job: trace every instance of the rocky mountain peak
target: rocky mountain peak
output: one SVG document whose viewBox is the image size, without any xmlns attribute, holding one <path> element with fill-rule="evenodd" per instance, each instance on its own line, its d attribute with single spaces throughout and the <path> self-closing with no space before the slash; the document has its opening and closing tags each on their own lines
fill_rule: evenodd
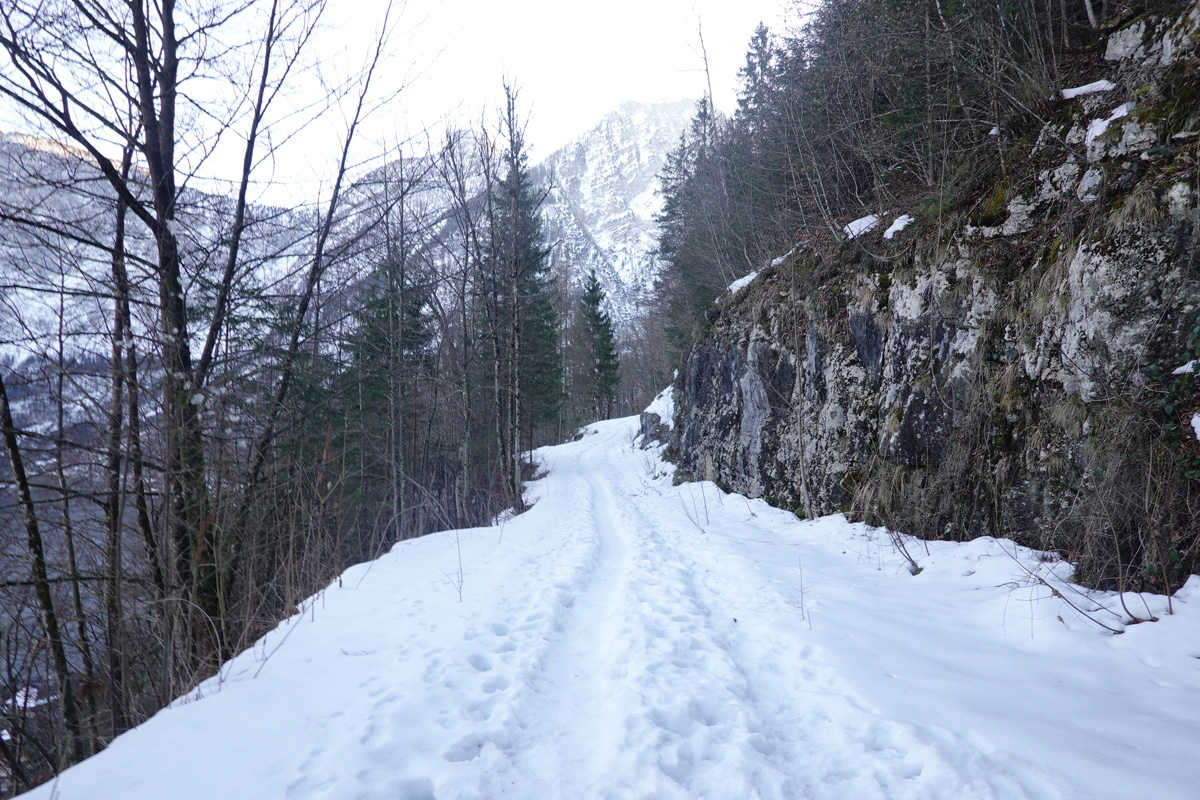
<svg viewBox="0 0 1200 800">
<path fill-rule="evenodd" d="M 542 212 L 547 239 L 553 246 L 553 265 L 574 285 L 579 285 L 585 275 L 594 268 L 609 298 L 610 310 L 619 327 L 628 323 L 648 294 L 658 270 L 653 251 L 656 244 L 655 214 L 659 211 L 658 178 L 670 150 L 675 147 L 693 112 L 694 100 L 652 104 L 627 102 L 600 120 L 595 127 L 547 158 L 535 168 L 535 179 L 550 188 Z"/>
</svg>

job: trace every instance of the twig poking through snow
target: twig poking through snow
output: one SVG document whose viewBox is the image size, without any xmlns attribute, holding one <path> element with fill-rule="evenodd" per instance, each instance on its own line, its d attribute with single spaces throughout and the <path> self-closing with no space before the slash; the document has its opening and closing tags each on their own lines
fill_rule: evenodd
<svg viewBox="0 0 1200 800">
<path fill-rule="evenodd" d="M 463 599 L 463 570 L 459 530 L 454 531 L 458 562 L 457 579 L 443 570 L 442 573 L 456 590 L 460 604 Z"/>
</svg>

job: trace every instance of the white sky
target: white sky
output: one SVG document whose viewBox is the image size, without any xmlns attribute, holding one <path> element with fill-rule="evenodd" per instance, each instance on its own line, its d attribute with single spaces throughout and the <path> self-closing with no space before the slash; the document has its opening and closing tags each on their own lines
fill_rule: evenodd
<svg viewBox="0 0 1200 800">
<path fill-rule="evenodd" d="M 778 32 L 794 0 L 601 0 L 586 5 L 558 0 L 397 0 L 392 14 L 400 13 L 385 65 L 375 78 L 373 95 L 385 96 L 404 85 L 396 99 L 377 111 L 357 137 L 353 160 L 361 162 L 389 145 L 429 129 L 436 140 L 449 123 L 465 127 L 496 116 L 505 79 L 517 87 L 532 162 L 537 162 L 581 133 L 626 100 L 650 102 L 701 97 L 706 89 L 699 31 L 702 27 L 716 105 L 727 112 L 734 108 L 738 73 L 755 26 L 761 19 Z M 349 111 L 346 103 L 289 141 L 256 174 L 255 200 L 291 205 L 319 199 L 335 168 Z M 387 0 L 330 0 L 323 29 L 309 46 L 330 82 L 357 71 L 369 57 Z M 227 180 L 239 174 L 242 146 L 237 137 L 244 125 L 237 124 L 200 169 L 200 177 L 216 181 L 203 188 L 229 192 Z M 293 84 L 282 104 L 301 105 L 316 98 L 323 104 L 326 93 L 309 77 Z M 0 104 L 0 130 L 30 130 L 29 125 Z M 272 145 L 288 138 L 284 129 L 274 129 Z"/>
<path fill-rule="evenodd" d="M 716 105 L 729 112 L 735 105 L 737 78 L 750 37 L 759 20 L 779 30 L 792 0 L 609 0 L 584 5 L 558 0 L 410 0 L 401 6 L 400 22 L 393 36 L 384 92 L 405 83 L 399 98 L 379 112 L 365 129 L 357 150 L 361 158 L 382 145 L 429 129 L 436 138 L 449 122 L 470 126 L 487 114 L 492 121 L 501 102 L 503 80 L 517 86 L 532 162 L 537 162 L 582 133 L 621 103 L 632 100 L 646 102 L 698 98 L 706 91 L 699 32 L 702 28 Z M 320 47 L 349 66 L 361 63 L 374 39 L 387 0 L 332 0 Z M 311 146 L 299 163 L 278 162 L 274 176 L 286 184 L 305 185 L 329 171 L 336 147 L 332 138 L 323 158 L 315 158 Z M 332 123 L 331 138 L 340 127 Z"/>
<path fill-rule="evenodd" d="M 504 76 L 519 86 L 529 118 L 529 138 L 536 157 L 550 154 L 625 100 L 650 102 L 702 96 L 705 81 L 698 28 L 702 26 L 716 102 L 727 109 L 733 106 L 737 76 L 754 26 L 761 20 L 774 27 L 789 0 L 607 0 L 585 4 L 557 0 L 409 0 L 404 12 L 412 60 L 426 71 L 407 93 L 404 113 L 414 121 L 433 119 L 453 109 L 474 117 L 486 106 L 495 107 Z"/>
</svg>

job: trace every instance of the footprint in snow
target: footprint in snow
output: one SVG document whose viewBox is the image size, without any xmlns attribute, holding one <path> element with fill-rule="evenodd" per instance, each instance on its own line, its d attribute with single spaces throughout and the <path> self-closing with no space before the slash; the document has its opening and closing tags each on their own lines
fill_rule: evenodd
<svg viewBox="0 0 1200 800">
<path fill-rule="evenodd" d="M 490 694 L 507 689 L 511 685 L 511 681 L 505 676 L 499 675 L 491 678 L 484 682 L 482 688 L 484 692 Z"/>
<path fill-rule="evenodd" d="M 446 751 L 444 758 L 448 761 L 454 763 L 469 761 L 479 757 L 482 750 L 487 744 L 492 744 L 502 750 L 509 746 L 510 742 L 507 734 L 501 730 L 492 734 L 480 733 L 473 733 L 464 737 L 454 744 Z"/>
<path fill-rule="evenodd" d="M 493 714 L 497 701 L 497 697 L 492 696 L 486 699 L 467 704 L 465 707 L 466 715 L 476 722 L 483 722 L 489 719 Z"/>
</svg>

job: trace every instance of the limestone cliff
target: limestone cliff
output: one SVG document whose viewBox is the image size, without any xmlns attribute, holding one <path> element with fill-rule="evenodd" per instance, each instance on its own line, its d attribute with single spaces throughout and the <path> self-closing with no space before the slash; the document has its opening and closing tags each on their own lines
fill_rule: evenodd
<svg viewBox="0 0 1200 800">
<path fill-rule="evenodd" d="M 1196 567 L 1200 518 L 1200 449 L 1187 424 L 1200 403 L 1191 375 L 1170 376 L 1171 370 L 1197 357 L 1200 319 L 1200 3 L 1181 16 L 1133 19 L 1109 34 L 1090 85 L 1062 92 L 1006 153 L 1007 173 L 992 186 L 953 205 L 898 208 L 858 226 L 872 229 L 826 246 L 801 244 L 740 290 L 724 294 L 708 334 L 693 346 L 678 374 L 673 442 L 682 475 L 705 478 L 811 516 L 841 511 L 925 536 L 1003 535 L 1057 550 L 1079 562 L 1083 579 L 1102 584 L 1174 588 Z M 884 230 L 903 211 L 916 219 L 902 231 Z"/>
</svg>

